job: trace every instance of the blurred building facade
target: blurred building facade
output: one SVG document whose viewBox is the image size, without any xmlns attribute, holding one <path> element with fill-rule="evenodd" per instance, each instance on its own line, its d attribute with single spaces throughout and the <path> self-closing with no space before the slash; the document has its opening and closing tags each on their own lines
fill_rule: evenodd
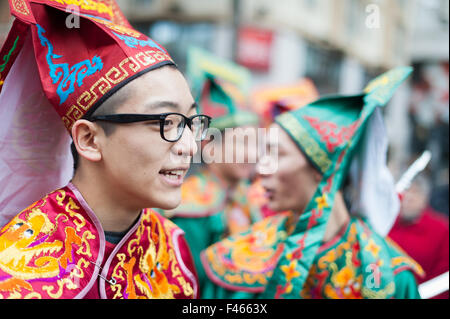
<svg viewBox="0 0 450 319">
<path fill-rule="evenodd" d="M 415 75 L 408 85 L 403 85 L 386 110 L 386 121 L 391 143 L 390 155 L 394 172 L 397 177 L 404 170 L 415 154 L 429 147 L 433 152 L 433 175 L 441 175 L 442 170 L 448 169 L 448 50 L 449 0 L 281 0 L 277 1 L 263 0 L 119 0 L 121 6 L 128 17 L 135 26 L 166 46 L 182 68 L 185 64 L 187 48 L 191 45 L 203 47 L 222 57 L 253 64 L 251 60 L 264 68 L 252 68 L 254 85 L 291 83 L 303 77 L 311 78 L 322 95 L 333 93 L 350 94 L 360 92 L 371 78 L 392 67 L 403 65 L 415 65 Z M 425 77 L 430 80 L 428 92 L 416 92 Z M 438 121 L 439 131 L 434 130 Z M 416 143 L 421 137 L 421 144 Z"/>
<path fill-rule="evenodd" d="M 0 45 L 2 45 L 5 40 L 10 27 L 11 26 L 12 18 L 10 17 L 9 10 L 8 0 L 0 0 Z"/>
</svg>

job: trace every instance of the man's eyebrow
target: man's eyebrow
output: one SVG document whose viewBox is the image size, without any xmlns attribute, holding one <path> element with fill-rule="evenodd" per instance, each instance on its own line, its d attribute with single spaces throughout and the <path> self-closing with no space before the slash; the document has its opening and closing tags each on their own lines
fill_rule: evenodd
<svg viewBox="0 0 450 319">
<path fill-rule="evenodd" d="M 146 109 L 151 110 L 152 110 L 160 108 L 170 108 L 176 111 L 180 111 L 181 110 L 181 106 L 178 103 L 170 101 L 156 101 L 158 102 L 151 103 L 146 105 Z M 197 105 L 198 106 L 196 102 L 194 102 L 191 106 L 188 111 L 190 111 L 193 109 L 197 109 Z"/>
<path fill-rule="evenodd" d="M 157 109 L 160 108 L 171 108 L 177 110 L 181 109 L 180 108 L 180 105 L 177 103 L 170 101 L 158 101 L 146 105 L 146 109 L 151 110 Z"/>
</svg>

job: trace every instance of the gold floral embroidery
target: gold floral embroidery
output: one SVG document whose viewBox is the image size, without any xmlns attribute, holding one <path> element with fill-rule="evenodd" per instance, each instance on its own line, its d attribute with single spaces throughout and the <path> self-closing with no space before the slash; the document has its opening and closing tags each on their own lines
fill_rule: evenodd
<svg viewBox="0 0 450 319">
<path fill-rule="evenodd" d="M 169 227 L 176 227 L 172 224 L 162 223 L 156 215 L 156 214 L 147 209 L 142 215 L 140 224 L 137 229 L 133 239 L 129 241 L 126 247 L 126 254 L 122 253 L 117 255 L 119 261 L 113 270 L 113 278 L 118 279 L 126 280 L 126 288 L 123 292 L 123 285 L 118 283 L 111 287 L 115 293 L 113 298 L 149 298 L 153 299 L 162 298 L 173 298 L 183 290 L 184 296 L 193 296 L 194 291 L 191 284 L 186 281 L 181 272 L 175 254 L 171 236 L 167 235 L 171 233 Z M 147 242 L 148 246 L 142 246 L 142 242 Z M 176 283 L 170 280 L 171 278 L 176 279 Z M 167 272 L 170 272 L 170 276 L 167 276 Z"/>
<path fill-rule="evenodd" d="M 28 15 L 30 14 L 26 1 L 22 0 L 15 0 L 11 1 L 13 9 L 17 12 L 22 14 L 24 15 Z"/>
<path fill-rule="evenodd" d="M 123 25 L 117 24 L 116 23 L 101 19 L 91 16 L 88 18 L 107 27 L 112 30 L 119 32 L 123 34 L 126 34 L 133 37 L 140 37 L 140 33 L 134 30 Z"/>
<path fill-rule="evenodd" d="M 24 296 L 24 299 L 42 299 L 42 298 L 41 294 L 40 294 L 36 292 L 32 292 Z"/>
<path fill-rule="evenodd" d="M 187 296 L 193 296 L 194 292 L 194 291 L 190 283 L 187 282 L 183 276 L 178 276 L 176 277 L 181 286 L 183 290 L 183 293 Z"/>
<path fill-rule="evenodd" d="M 181 275 L 181 272 L 179 268 L 175 262 L 172 262 L 171 268 L 172 274 L 172 276 L 177 277 Z M 173 250 L 171 250 L 170 249 L 169 254 L 171 260 L 175 260 L 175 255 Z"/>
<path fill-rule="evenodd" d="M 81 238 L 81 245 L 79 249 L 77 250 L 77 254 L 84 255 L 89 256 L 87 257 L 92 257 L 91 248 L 90 250 L 89 240 L 91 240 L 96 238 L 97 237 L 90 232 L 91 231 L 87 231 L 85 232 L 84 232 Z"/>
<path fill-rule="evenodd" d="M 371 239 L 370 239 L 368 244 L 365 248 L 365 250 L 371 252 L 374 257 L 377 258 L 378 258 L 378 255 L 381 249 L 378 245 L 376 245 L 374 241 Z"/>
<path fill-rule="evenodd" d="M 395 282 L 391 282 L 383 289 L 378 291 L 374 291 L 366 287 L 362 287 L 362 293 L 366 298 L 375 299 L 386 299 L 387 296 L 392 295 L 395 291 Z"/>
<path fill-rule="evenodd" d="M 74 201 L 71 197 L 68 197 L 67 202 L 68 203 L 64 203 L 66 199 L 66 192 L 62 189 L 57 191 L 56 199 L 59 206 L 64 207 L 65 211 L 69 214 L 70 217 L 74 217 L 77 219 L 73 221 L 76 226 L 77 231 L 80 232 L 82 228 L 86 225 L 86 221 L 84 217 L 80 214 L 75 211 L 80 209 L 80 208 Z M 62 214 L 58 214 L 58 216 Z"/>
<path fill-rule="evenodd" d="M 323 195 L 315 199 L 316 202 L 318 206 L 318 209 L 321 210 L 325 207 L 329 207 L 327 200 L 327 197 L 325 192 Z"/>
<path fill-rule="evenodd" d="M 117 264 L 116 265 L 113 270 L 112 276 L 117 280 L 124 280 L 124 272 L 120 269 L 124 267 L 124 262 L 126 258 L 126 255 L 122 253 L 120 253 L 116 255 L 116 257 L 118 260 Z"/>
<path fill-rule="evenodd" d="M 290 266 L 284 265 L 283 265 L 280 267 L 281 269 L 285 275 L 286 281 L 289 282 L 294 278 L 298 277 L 302 274 L 296 270 L 297 264 L 297 260 L 293 260 L 289 265 Z"/>
<path fill-rule="evenodd" d="M 284 249 L 284 245 L 282 242 L 286 236 L 284 229 L 290 213 L 282 213 L 262 220 L 253 224 L 250 230 L 243 234 L 233 236 L 211 246 L 203 252 L 212 273 L 223 281 L 229 284 L 243 285 L 247 286 L 251 285 L 258 289 L 267 284 L 268 280 L 272 275 L 277 262 Z"/>
<path fill-rule="evenodd" d="M 80 232 L 82 228 L 86 225 L 86 221 L 84 217 L 80 214 L 74 211 L 74 209 L 79 211 L 80 207 L 76 205 L 72 198 L 69 198 L 68 202 L 65 208 L 66 212 L 68 212 L 70 216 L 70 217 L 74 217 L 77 219 L 73 220 L 73 222 L 76 226 L 77 231 Z"/>
<path fill-rule="evenodd" d="M 174 250 L 174 246 L 171 235 L 168 239 L 168 245 L 170 262 L 172 265 L 171 269 L 172 271 L 172 276 L 176 278 L 180 284 L 183 290 L 184 295 L 189 297 L 193 296 L 194 292 L 192 285 L 185 280 L 179 267 L 178 262 L 175 256 Z M 168 233 L 172 233 L 177 226 L 169 220 L 165 219 L 164 222 L 164 226 L 168 231 Z"/>
<path fill-rule="evenodd" d="M 406 74 L 405 69 L 401 68 L 397 68 L 390 71 L 382 75 L 370 82 L 368 86 L 364 89 L 364 93 L 368 94 L 372 100 L 374 100 L 381 104 L 386 104 L 387 100 L 392 94 L 393 88 L 399 84 L 402 79 Z"/>
<path fill-rule="evenodd" d="M 82 9 L 90 11 L 95 11 L 99 13 L 100 14 L 105 13 L 109 15 L 112 19 L 114 16 L 113 11 L 111 6 L 109 6 L 102 2 L 93 0 L 49 0 L 55 2 L 56 2 L 60 4 L 67 5 L 74 5 L 79 7 Z"/>
<path fill-rule="evenodd" d="M 65 278 L 57 281 L 57 287 L 58 285 L 57 291 L 53 291 L 57 288 L 54 286 L 43 286 L 42 289 L 47 292 L 48 295 L 52 298 L 57 299 L 61 297 L 62 296 L 64 285 L 67 289 L 72 290 L 78 288 L 78 286 L 69 278 Z"/>
<path fill-rule="evenodd" d="M 348 298 L 362 298 L 361 292 L 363 279 L 362 275 L 358 273 L 358 265 L 354 263 L 354 258 L 356 258 L 359 250 L 354 246 L 357 240 L 357 228 L 355 224 L 351 224 L 346 240 L 333 249 L 330 249 L 326 254 L 319 258 L 316 264 L 312 266 L 304 287 L 299 295 L 305 298 L 323 298 L 323 297 L 335 299 Z M 345 263 L 343 267 L 339 268 L 338 261 L 343 255 L 345 259 Z"/>
</svg>

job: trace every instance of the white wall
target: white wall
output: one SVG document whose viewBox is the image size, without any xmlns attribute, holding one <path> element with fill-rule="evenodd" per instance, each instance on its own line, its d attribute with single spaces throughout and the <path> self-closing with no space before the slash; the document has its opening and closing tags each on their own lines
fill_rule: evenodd
<svg viewBox="0 0 450 319">
<path fill-rule="evenodd" d="M 346 56 L 343 61 L 341 68 L 339 83 L 339 93 L 347 95 L 357 94 L 361 93 L 367 83 L 364 83 L 364 68 L 356 59 L 352 57 Z"/>
</svg>

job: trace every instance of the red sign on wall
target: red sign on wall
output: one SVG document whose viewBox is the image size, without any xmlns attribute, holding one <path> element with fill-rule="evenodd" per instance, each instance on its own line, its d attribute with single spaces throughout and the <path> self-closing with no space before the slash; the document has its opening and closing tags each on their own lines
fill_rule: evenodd
<svg viewBox="0 0 450 319">
<path fill-rule="evenodd" d="M 268 71 L 270 67 L 271 50 L 273 38 L 273 32 L 268 30 L 261 29 L 250 27 L 241 27 L 238 32 L 237 59 L 238 63 L 250 69 L 260 71 Z"/>
</svg>

